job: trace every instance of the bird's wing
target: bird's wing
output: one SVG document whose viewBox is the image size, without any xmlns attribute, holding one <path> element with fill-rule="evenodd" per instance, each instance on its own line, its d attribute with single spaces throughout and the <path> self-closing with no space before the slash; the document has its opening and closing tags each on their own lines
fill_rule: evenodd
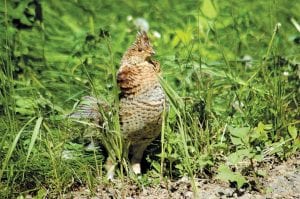
<svg viewBox="0 0 300 199">
<path fill-rule="evenodd" d="M 105 111 L 109 108 L 107 103 L 104 102 L 94 97 L 90 96 L 86 96 L 82 97 L 80 102 L 77 105 L 74 111 L 67 116 L 68 118 L 75 119 L 92 119 L 95 123 L 100 124 L 103 120 L 102 113 L 101 115 L 101 110 L 104 111 Z"/>
</svg>

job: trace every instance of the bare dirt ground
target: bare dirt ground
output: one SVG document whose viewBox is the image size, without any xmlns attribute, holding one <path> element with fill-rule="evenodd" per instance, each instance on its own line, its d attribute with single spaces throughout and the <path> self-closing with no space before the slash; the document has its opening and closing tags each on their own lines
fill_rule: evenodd
<svg viewBox="0 0 300 199">
<path fill-rule="evenodd" d="M 176 198 L 183 199 L 202 198 L 206 199 L 227 198 L 256 199 L 278 198 L 279 199 L 283 198 L 287 199 L 294 198 L 300 198 L 300 153 L 296 157 L 292 158 L 287 161 L 279 163 L 273 162 L 263 166 L 267 173 L 266 177 L 259 179 L 263 189 L 262 193 L 252 190 L 248 187 L 238 190 L 235 188 L 231 188 L 229 183 L 220 182 L 220 181 L 212 179 L 196 179 L 196 185 L 199 193 L 196 195 L 192 188 L 191 182 L 185 177 L 173 182 L 163 183 L 159 185 L 142 188 L 130 183 L 122 183 L 115 181 L 108 185 L 98 185 L 93 196 L 87 188 L 81 188 L 66 195 L 65 198 L 75 198 L 73 199 L 85 198 L 98 199 L 96 198 L 107 199 L 119 198 L 130 199 L 153 199 Z"/>
</svg>

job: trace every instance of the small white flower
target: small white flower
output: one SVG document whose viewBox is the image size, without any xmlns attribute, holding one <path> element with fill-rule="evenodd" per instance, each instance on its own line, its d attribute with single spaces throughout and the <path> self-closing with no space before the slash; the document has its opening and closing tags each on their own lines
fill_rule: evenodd
<svg viewBox="0 0 300 199">
<path fill-rule="evenodd" d="M 160 37 L 161 39 L 161 34 L 157 31 L 153 31 L 153 35 L 154 37 L 159 39 Z"/>
<path fill-rule="evenodd" d="M 281 23 L 277 23 L 276 26 L 278 28 L 279 28 L 283 25 Z"/>
<path fill-rule="evenodd" d="M 146 19 L 142 18 L 136 18 L 134 21 L 134 25 L 139 29 L 142 31 L 148 32 L 149 28 L 149 24 Z"/>
<path fill-rule="evenodd" d="M 244 55 L 242 59 L 242 62 L 245 63 L 245 66 L 251 68 L 252 67 L 252 63 L 253 59 L 250 55 Z"/>
<path fill-rule="evenodd" d="M 289 76 L 289 72 L 285 71 L 283 73 L 284 76 Z"/>
<path fill-rule="evenodd" d="M 244 103 L 242 102 L 240 102 L 236 100 L 235 102 L 234 100 L 233 106 L 236 107 L 244 107 Z"/>
<path fill-rule="evenodd" d="M 127 21 L 132 21 L 133 17 L 130 15 L 127 16 Z"/>
<path fill-rule="evenodd" d="M 236 101 L 233 102 L 232 105 L 234 109 L 240 112 L 242 112 L 242 108 L 244 108 L 244 103 L 236 100 Z"/>
</svg>

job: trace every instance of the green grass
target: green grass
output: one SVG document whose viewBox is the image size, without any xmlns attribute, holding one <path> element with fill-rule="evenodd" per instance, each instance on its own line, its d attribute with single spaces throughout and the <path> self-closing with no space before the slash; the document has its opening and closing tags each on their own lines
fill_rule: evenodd
<svg viewBox="0 0 300 199">
<path fill-rule="evenodd" d="M 138 179 L 132 177 L 133 181 L 140 185 L 146 185 L 167 179 L 176 179 L 181 176 L 215 178 L 234 182 L 240 187 L 263 173 L 259 168 L 255 168 L 253 162 L 261 162 L 273 155 L 282 161 L 299 152 L 300 145 L 299 132 L 299 64 L 300 60 L 299 33 L 297 26 L 300 22 L 300 4 L 295 1 L 272 0 L 264 1 L 185 1 L 154 1 L 150 3 L 130 1 L 115 2 L 83 1 L 43 1 L 39 3 L 33 0 L 15 1 L 2 0 L 0 4 L 0 83 L 0 198 L 9 198 L 29 194 L 41 196 L 59 197 L 75 187 L 86 185 L 93 192 L 97 184 L 106 182 L 104 164 L 107 152 L 99 143 L 114 150 L 109 150 L 118 165 L 116 178 L 125 179 L 128 168 L 122 152 L 123 145 L 118 122 L 118 90 L 115 77 L 122 54 L 133 41 L 137 30 L 132 20 L 128 20 L 128 16 L 145 18 L 149 22 L 150 28 L 149 34 L 157 53 L 156 58 L 162 65 L 162 84 L 169 98 L 170 110 L 165 116 L 160 142 L 154 142 L 146 154 L 150 171 L 144 174 L 145 178 Z M 63 117 L 73 110 L 74 105 L 84 95 L 92 95 L 110 104 L 112 119 L 108 121 L 108 128 L 102 133 L 87 125 L 72 122 Z M 90 150 L 86 147 L 92 140 L 97 148 Z M 155 38 L 154 30 L 161 34 L 161 38 Z"/>
</svg>

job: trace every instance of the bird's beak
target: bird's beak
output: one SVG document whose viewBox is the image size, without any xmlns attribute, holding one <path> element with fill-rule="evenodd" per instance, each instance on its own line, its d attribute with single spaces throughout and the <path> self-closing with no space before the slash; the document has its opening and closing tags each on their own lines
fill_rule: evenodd
<svg viewBox="0 0 300 199">
<path fill-rule="evenodd" d="M 155 55 L 155 51 L 153 50 L 150 51 L 151 56 Z"/>
</svg>

